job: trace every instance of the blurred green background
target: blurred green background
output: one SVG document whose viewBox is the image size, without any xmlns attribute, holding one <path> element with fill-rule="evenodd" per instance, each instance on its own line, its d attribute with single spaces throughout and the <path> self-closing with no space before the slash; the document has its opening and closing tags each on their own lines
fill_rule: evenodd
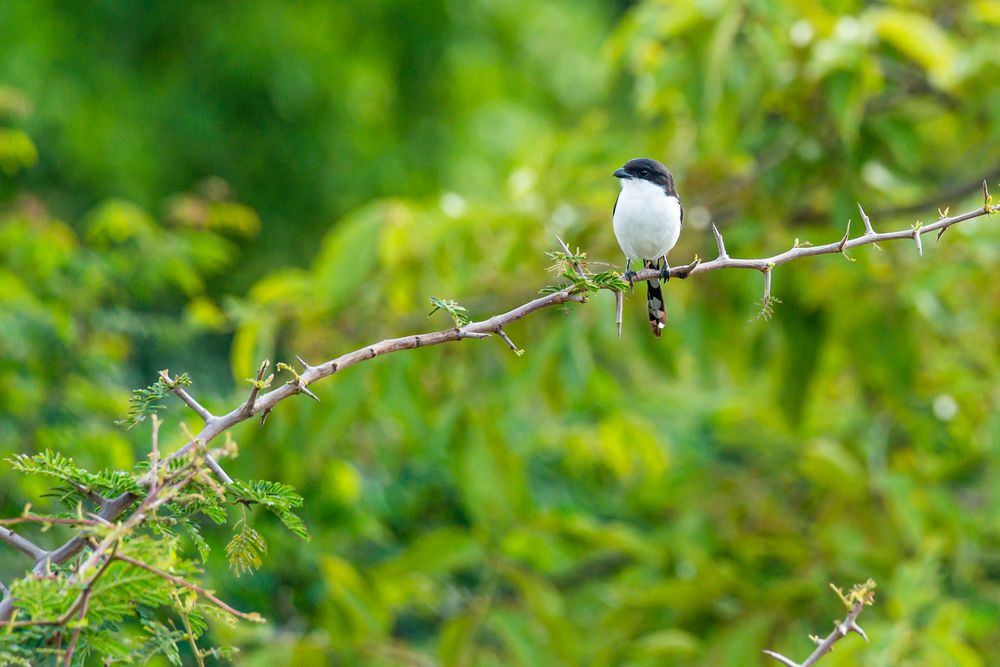
<svg viewBox="0 0 1000 667">
<path fill-rule="evenodd" d="M 622 267 L 610 223 L 615 168 L 635 155 L 661 158 L 676 174 L 688 224 L 671 261 L 715 257 L 709 221 L 718 222 L 733 256 L 764 256 L 802 242 L 835 240 L 861 200 L 881 232 L 982 206 L 981 180 L 1000 190 L 1000 1 L 684 0 L 621 2 L 530 0 L 379 0 L 228 3 L 4 0 L 0 11 L 0 454 L 55 449 L 95 468 L 129 466 L 148 451 L 148 429 L 120 430 L 130 388 L 150 384 L 161 367 L 193 375 L 193 393 L 218 412 L 237 405 L 259 360 L 328 359 L 380 338 L 449 326 L 445 315 L 427 316 L 430 295 L 456 299 L 480 319 L 525 302 L 556 278 L 545 272 L 557 233 L 598 261 Z M 611 297 L 535 315 L 509 328 L 522 358 L 495 339 L 417 350 L 374 360 L 313 386 L 323 403 L 294 398 L 277 408 L 263 429 L 246 423 L 234 431 L 242 456 L 227 466 L 235 477 L 280 480 L 300 490 L 313 540 L 300 543 L 261 510 L 252 519 L 272 545 L 261 573 L 236 579 L 224 563 L 225 528 L 205 527 L 215 549 L 205 576 L 224 599 L 269 618 L 266 627 L 216 627 L 211 639 L 240 647 L 239 665 L 764 665 L 763 647 L 802 659 L 843 608 L 826 585 L 878 580 L 877 604 L 861 617 L 872 644 L 849 637 L 822 665 L 994 665 L 1000 663 L 1000 226 L 995 216 L 957 225 L 920 258 L 909 241 L 795 262 L 774 272 L 774 319 L 758 321 L 760 275 L 728 270 L 668 284 L 669 328 L 661 341 L 650 337 L 641 297 L 626 301 L 624 337 L 615 340 Z M 0 513 L 50 505 L 43 481 L 19 477 L 6 466 L 0 477 Z M 179 445 L 194 415 L 171 405 L 166 438 Z M 29 563 L 4 546 L 0 580 L 21 574 Z"/>
</svg>

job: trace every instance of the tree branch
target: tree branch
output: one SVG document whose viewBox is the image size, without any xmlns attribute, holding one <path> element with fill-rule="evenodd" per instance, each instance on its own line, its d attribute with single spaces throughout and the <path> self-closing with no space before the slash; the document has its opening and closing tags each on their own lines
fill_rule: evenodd
<svg viewBox="0 0 1000 667">
<path fill-rule="evenodd" d="M 214 415 L 204 407 L 196 400 L 180 385 L 170 378 L 168 372 L 164 370 L 159 373 L 162 380 L 169 385 L 173 385 L 173 391 L 180 399 L 206 422 L 206 423 L 214 419 Z"/>
<path fill-rule="evenodd" d="M 205 408 L 180 385 L 170 378 L 167 371 L 160 371 L 159 375 L 164 382 L 173 386 L 173 392 L 207 424 L 217 418 Z M 224 484 L 231 484 L 233 480 L 213 457 L 206 455 L 206 464 Z M 154 424 L 153 448 L 154 458 L 150 470 L 156 470 L 158 466 L 158 453 L 156 445 L 156 430 Z"/>
<path fill-rule="evenodd" d="M 56 619 L 44 620 L 11 621 L 5 623 L 5 628 L 12 628 L 34 626 L 64 626 L 82 605 L 85 608 L 94 586 L 97 581 L 106 571 L 113 560 L 117 544 L 115 543 L 109 556 L 100 566 L 91 578 L 85 584 L 83 589 L 65 613 Z M 83 616 L 81 613 L 81 622 Z"/>
<path fill-rule="evenodd" d="M 177 585 L 192 591 L 228 613 L 241 619 L 259 623 L 266 622 L 257 612 L 248 613 L 237 610 L 215 596 L 211 592 L 181 578 L 141 561 L 120 554 L 113 557 L 115 559 L 148 571 Z"/>
<path fill-rule="evenodd" d="M 835 622 L 835 628 L 826 638 L 821 640 L 817 637 L 811 637 L 817 645 L 813 653 L 802 663 L 798 663 L 774 651 L 764 650 L 763 653 L 773 658 L 787 667 L 811 667 L 822 657 L 831 651 L 835 643 L 845 637 L 851 632 L 858 633 L 867 643 L 868 639 L 866 634 L 856 621 L 864 607 L 873 604 L 874 600 L 875 582 L 870 579 L 865 583 L 854 586 L 846 595 L 838 588 L 831 585 L 841 599 L 850 610 L 843 622 Z"/>
<path fill-rule="evenodd" d="M 540 310 L 570 302 L 582 303 L 587 301 L 585 288 L 570 286 L 558 291 L 541 296 L 504 313 L 459 327 L 390 339 L 371 344 L 315 366 L 308 366 L 296 379 L 262 395 L 258 393 L 268 384 L 263 375 L 269 363 L 264 362 L 259 369 L 248 399 L 238 407 L 223 416 L 211 415 L 197 435 L 172 454 L 161 460 L 161 466 L 188 453 L 195 447 L 203 446 L 225 431 L 257 414 L 264 418 L 281 401 L 300 393 L 305 386 L 363 362 L 391 353 L 473 338 L 480 339 L 493 334 L 499 335 L 504 327 Z M 905 230 L 879 234 L 869 229 L 870 221 L 866 222 L 866 234 L 852 239 L 847 234 L 842 241 L 818 246 L 804 246 L 797 244 L 791 249 L 768 258 L 756 259 L 738 259 L 727 256 L 721 233 L 714 229 L 720 257 L 702 264 L 697 260 L 686 266 L 671 268 L 671 275 L 679 277 L 730 268 L 749 269 L 769 273 L 775 266 L 806 257 L 843 252 L 852 248 L 881 241 L 918 237 L 929 232 L 942 230 L 961 222 L 1000 211 L 1000 205 L 992 205 L 984 188 L 984 204 L 981 208 L 956 216 L 942 218 L 934 223 Z M 85 535 L 77 535 L 58 548 L 48 553 L 32 544 L 33 550 L 25 553 L 44 555 L 34 568 L 36 574 L 44 572 L 48 563 L 62 563 L 80 552 L 87 544 Z M 139 497 L 126 491 L 102 507 L 100 520 L 113 521 L 123 514 Z M 13 612 L 13 600 L 9 597 L 0 604 L 0 622 L 8 620 Z M 636 275 L 636 281 L 657 279 L 658 270 L 644 269 Z M 139 481 L 145 486 L 150 487 L 157 472 L 152 470 Z M 575 261 L 572 268 L 579 275 L 585 273 Z M 178 394 L 189 406 L 198 405 L 191 397 L 190 403 Z M 560 240 L 560 244 L 566 252 L 569 248 Z M 19 546 L 9 538 L 2 538 L 7 542 Z"/>
<path fill-rule="evenodd" d="M 840 241 L 817 246 L 797 245 L 786 251 L 766 258 L 756 259 L 744 259 L 732 258 L 725 254 L 725 248 L 721 233 L 714 229 L 720 255 L 717 259 L 699 264 L 688 271 L 687 267 L 672 267 L 671 276 L 682 277 L 685 272 L 692 275 L 730 268 L 755 270 L 763 272 L 775 266 L 806 257 L 840 253 L 853 248 L 878 242 L 902 239 L 915 239 L 925 234 L 946 229 L 955 224 L 982 216 L 1000 212 L 1000 204 L 994 205 L 985 202 L 983 207 L 963 214 L 949 217 L 943 217 L 931 224 L 915 226 L 904 230 L 882 233 L 876 233 L 868 228 L 871 223 L 867 220 L 866 233 L 851 239 L 848 234 Z M 636 282 L 654 279 L 659 275 L 657 269 L 642 269 L 635 277 Z M 864 214 L 863 221 L 868 217 Z"/>
<path fill-rule="evenodd" d="M 45 557 L 48 553 L 33 542 L 4 527 L 0 526 L 0 540 L 1 540 L 13 546 L 36 561 Z"/>
<path fill-rule="evenodd" d="M 37 523 L 55 525 L 70 525 L 77 526 L 86 525 L 90 526 L 107 525 L 108 522 L 95 519 L 74 518 L 52 517 L 30 514 L 24 514 L 22 516 L 10 519 L 0 519 L 0 526 L 14 525 L 22 523 Z M 97 517 L 96 513 L 89 516 Z"/>
</svg>

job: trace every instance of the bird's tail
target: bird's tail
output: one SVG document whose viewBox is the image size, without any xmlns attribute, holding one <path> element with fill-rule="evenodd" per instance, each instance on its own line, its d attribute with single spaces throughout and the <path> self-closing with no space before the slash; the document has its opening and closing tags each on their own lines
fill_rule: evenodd
<svg viewBox="0 0 1000 667">
<path fill-rule="evenodd" d="M 660 337 L 663 329 L 666 325 L 667 317 L 666 307 L 660 283 L 658 279 L 647 281 L 647 304 L 649 320 L 653 333 L 656 337 Z M 646 268 L 658 268 L 656 263 L 647 260 L 643 263 Z"/>
</svg>

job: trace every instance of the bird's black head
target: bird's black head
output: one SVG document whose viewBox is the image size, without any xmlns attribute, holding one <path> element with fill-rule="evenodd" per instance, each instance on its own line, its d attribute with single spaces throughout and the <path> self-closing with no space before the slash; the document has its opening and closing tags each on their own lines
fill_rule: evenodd
<svg viewBox="0 0 1000 667">
<path fill-rule="evenodd" d="M 621 179 L 645 180 L 661 186 L 668 195 L 677 196 L 672 175 L 666 167 L 658 161 L 647 158 L 637 158 L 628 161 L 623 167 L 614 172 L 614 177 Z"/>
</svg>

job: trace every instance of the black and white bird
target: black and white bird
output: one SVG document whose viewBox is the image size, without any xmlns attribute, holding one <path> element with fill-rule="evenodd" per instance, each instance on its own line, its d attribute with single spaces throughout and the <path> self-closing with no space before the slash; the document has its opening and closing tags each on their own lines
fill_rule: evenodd
<svg viewBox="0 0 1000 667">
<path fill-rule="evenodd" d="M 671 277 L 667 255 L 677 242 L 682 227 L 683 209 L 675 188 L 673 177 L 667 168 L 655 159 L 637 158 L 629 161 L 612 175 L 620 180 L 621 188 L 613 210 L 613 229 L 618 242 L 626 257 L 625 277 L 631 285 L 636 275 L 631 269 L 631 261 L 641 262 L 644 268 L 659 268 L 659 280 L 647 280 L 647 302 L 649 319 L 653 334 L 659 337 L 666 324 L 666 307 L 659 281 Z"/>
</svg>

